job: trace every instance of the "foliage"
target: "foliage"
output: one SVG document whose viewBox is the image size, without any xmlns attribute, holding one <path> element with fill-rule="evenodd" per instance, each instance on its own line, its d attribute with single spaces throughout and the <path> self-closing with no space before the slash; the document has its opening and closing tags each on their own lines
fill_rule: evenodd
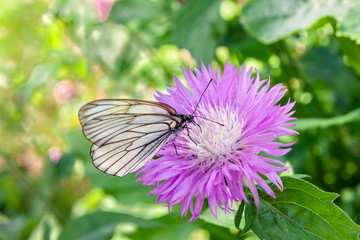
<svg viewBox="0 0 360 240">
<path fill-rule="evenodd" d="M 296 178 L 288 177 L 282 178 L 284 186 L 284 191 L 280 192 L 276 190 L 276 199 L 269 198 L 267 194 L 261 193 L 262 200 L 261 209 L 256 209 L 253 204 L 246 206 L 245 217 L 246 225 L 244 229 L 245 232 L 251 229 L 262 239 L 335 239 L 356 239 L 359 233 L 360 227 L 353 222 L 344 212 L 332 203 L 338 196 L 337 194 L 324 192 L 307 182 Z"/>
<path fill-rule="evenodd" d="M 359 111 L 360 93 L 360 6 L 359 1 L 283 0 L 250 0 L 246 1 L 224 0 L 175 1 L 159 0 L 119 0 L 115 2 L 106 21 L 99 19 L 96 1 L 61 0 L 53 1 L 17 1 L 0 1 L 0 105 L 0 130 L 3 141 L 0 148 L 0 239 L 239 239 L 276 239 L 274 222 L 279 223 L 284 239 L 350 239 L 355 239 L 359 232 L 360 192 L 360 116 Z M 90 143 L 83 137 L 77 117 L 77 111 L 84 103 L 97 98 L 135 98 L 152 100 L 155 90 L 164 91 L 166 86 L 173 81 L 173 74 L 182 75 L 179 66 L 199 67 L 201 60 L 214 67 L 223 66 L 227 59 L 234 64 L 241 64 L 245 61 L 259 70 L 262 78 L 271 77 L 271 84 L 282 83 L 288 87 L 287 97 L 296 101 L 297 131 L 301 132 L 292 151 L 280 160 L 291 163 L 294 173 L 306 174 L 312 178 L 282 177 L 285 191 L 276 193 L 276 200 L 260 194 L 261 203 L 258 211 L 253 204 L 246 204 L 240 210 L 213 218 L 208 208 L 204 207 L 202 217 L 191 224 L 180 218 L 179 209 L 175 207 L 169 216 L 166 207 L 155 205 L 156 197 L 145 195 L 152 189 L 134 181 L 134 174 L 121 179 L 103 174 L 92 166 L 89 155 Z M 294 197 L 293 191 L 303 192 L 298 199 Z M 288 142 L 295 139 L 279 139 Z"/>
</svg>

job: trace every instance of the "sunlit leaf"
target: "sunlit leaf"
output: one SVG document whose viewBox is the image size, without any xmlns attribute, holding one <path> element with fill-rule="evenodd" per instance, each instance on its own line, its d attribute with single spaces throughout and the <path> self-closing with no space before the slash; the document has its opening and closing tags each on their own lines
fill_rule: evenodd
<svg viewBox="0 0 360 240">
<path fill-rule="evenodd" d="M 162 6 L 160 1 L 138 0 L 121 0 L 115 2 L 112 9 L 109 19 L 110 20 L 123 24 L 125 24 L 132 20 L 143 21 L 150 20 L 159 16 L 162 12 Z"/>
<path fill-rule="evenodd" d="M 47 213 L 39 223 L 37 227 L 33 230 L 29 238 L 27 239 L 31 240 L 44 239 L 55 240 L 58 238 L 60 231 L 60 226 L 57 220 L 54 216 L 48 214 Z"/>
<path fill-rule="evenodd" d="M 214 217 L 210 209 L 209 208 L 203 211 L 199 218 L 209 223 L 223 227 L 228 228 L 235 228 L 234 221 L 234 220 L 236 213 L 237 208 L 238 210 L 239 204 L 240 203 L 235 203 L 232 209 L 236 211 L 234 211 L 226 213 L 221 209 L 218 206 L 217 209 L 217 218 Z M 243 223 L 242 228 L 244 225 Z"/>
<path fill-rule="evenodd" d="M 177 221 L 169 221 L 165 222 L 162 220 L 169 219 L 170 218 L 166 217 L 162 219 L 156 219 L 162 221 L 163 226 L 160 228 L 153 228 L 143 229 L 145 228 L 140 229 L 135 233 L 130 235 L 130 239 L 137 240 L 141 240 L 145 239 L 152 240 L 167 240 L 169 239 L 174 240 L 178 240 L 189 239 L 194 231 L 198 225 L 197 223 L 188 223 L 179 217 Z"/>
<path fill-rule="evenodd" d="M 149 228 L 158 227 L 162 225 L 155 221 L 138 218 L 124 214 L 117 213 L 113 212 L 94 212 L 69 221 L 65 226 L 59 238 L 64 240 L 71 239 L 82 239 L 86 240 L 109 239 L 112 235 L 116 226 L 120 223 L 133 223 L 137 226 L 143 228 Z"/>
<path fill-rule="evenodd" d="M 298 119 L 296 122 L 296 127 L 293 128 L 297 130 L 298 131 L 302 131 L 315 128 L 326 128 L 328 127 L 342 125 L 353 122 L 359 122 L 360 120 L 360 108 L 358 108 L 346 114 L 339 116 L 338 116 L 331 118 L 308 118 Z"/>
<path fill-rule="evenodd" d="M 340 27 L 343 33 L 349 35 L 353 37 L 359 36 L 360 32 L 358 27 L 353 27 L 356 20 L 351 20 L 354 15 L 358 13 L 359 1 L 347 1 L 337 0 L 333 1 L 309 0 L 304 0 L 300 1 L 296 0 L 250 0 L 245 5 L 242 12 L 241 20 L 247 30 L 262 42 L 267 43 L 273 43 L 293 33 L 309 28 L 322 18 L 330 16 L 334 18 L 339 22 L 340 26 L 344 25 L 346 27 Z"/>
<path fill-rule="evenodd" d="M 199 0 L 195 1 L 187 1 L 177 13 L 174 20 L 173 35 L 174 40 L 179 46 L 179 47 L 188 49 L 195 60 L 198 61 L 203 60 L 206 64 L 210 64 L 214 57 L 215 53 L 215 49 L 225 32 L 225 26 L 223 21 L 220 16 L 220 7 L 221 1 L 217 0 Z"/>
<path fill-rule="evenodd" d="M 89 156 L 88 158 L 88 162 L 85 162 L 85 173 L 88 179 L 92 184 L 93 187 L 99 187 L 103 189 L 108 193 L 112 195 L 120 202 L 124 204 L 144 203 L 148 203 L 155 204 L 157 198 L 152 195 L 147 196 L 148 192 L 154 188 L 150 186 L 142 186 L 142 182 L 136 182 L 135 174 L 129 174 L 121 178 L 109 175 L 104 173 L 100 171 L 94 167 Z"/>
<path fill-rule="evenodd" d="M 24 95 L 25 99 L 28 99 L 35 89 L 39 87 L 47 81 L 51 76 L 54 72 L 56 68 L 56 65 L 51 63 L 47 63 L 45 64 L 36 66 L 33 70 L 30 77 L 29 78 L 25 85 L 20 88 L 19 91 L 20 94 Z"/>
<path fill-rule="evenodd" d="M 337 36 L 338 36 L 346 37 L 354 41 L 358 41 L 357 42 L 358 45 L 360 42 L 360 26 L 359 21 L 360 5 L 360 1 L 351 1 L 351 7 L 350 7 L 341 21 L 338 27 Z"/>
<path fill-rule="evenodd" d="M 97 22 L 95 11 L 93 11 L 91 4 L 84 4 L 84 2 L 76 0 L 61 0 L 56 2 L 57 6 L 56 11 L 57 16 L 61 18 L 65 22 L 72 23 L 74 28 L 74 36 L 79 37 L 79 39 L 85 39 L 86 35 L 86 31 L 84 31 L 87 27 Z"/>
<path fill-rule="evenodd" d="M 357 42 L 348 38 L 342 37 L 338 37 L 337 40 L 341 49 L 345 56 L 347 61 L 353 68 L 357 73 L 359 76 L 360 74 L 360 40 L 358 41 Z"/>
<path fill-rule="evenodd" d="M 7 216 L 1 213 L 0 214 L 0 224 L 5 224 L 10 222 Z"/>
<path fill-rule="evenodd" d="M 102 62 L 106 66 L 111 69 L 117 68 L 116 64 L 118 59 L 124 51 L 126 45 L 128 41 L 128 37 L 125 29 L 120 26 L 111 24 L 105 24 L 92 28 L 90 35 L 86 40 L 86 52 L 89 60 Z"/>
</svg>

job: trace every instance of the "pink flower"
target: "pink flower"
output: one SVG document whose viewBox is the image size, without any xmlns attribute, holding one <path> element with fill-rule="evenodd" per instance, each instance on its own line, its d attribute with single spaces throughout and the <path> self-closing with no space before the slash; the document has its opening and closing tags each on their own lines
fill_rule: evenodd
<svg viewBox="0 0 360 240">
<path fill-rule="evenodd" d="M 227 62 L 222 76 L 220 67 L 216 72 L 210 65 L 207 70 L 202 63 L 201 70 L 195 69 L 195 75 L 190 69 L 182 71 L 190 89 L 186 88 L 175 75 L 175 88 L 167 88 L 168 94 L 158 93 L 157 100 L 173 107 L 181 114 L 191 114 L 204 90 L 211 78 L 216 79 L 210 85 L 203 97 L 195 114 L 195 121 L 199 126 L 195 124 L 190 125 L 189 136 L 185 128 L 175 139 L 178 156 L 175 151 L 171 140 L 163 147 L 157 155 L 164 155 L 158 159 L 148 162 L 140 172 L 141 176 L 136 180 L 143 181 L 143 185 L 157 185 L 149 194 L 158 195 L 157 203 L 162 203 L 170 207 L 181 203 L 181 215 L 185 217 L 189 209 L 192 216 L 190 221 L 195 220 L 200 215 L 203 204 L 206 197 L 210 209 L 217 218 L 217 205 L 226 212 L 230 212 L 234 201 L 248 201 L 243 190 L 246 186 L 251 190 L 257 208 L 259 204 L 259 199 L 256 184 L 265 190 L 267 194 L 275 198 L 275 194 L 262 177 L 267 178 L 281 190 L 283 189 L 281 180 L 277 173 L 285 171 L 289 168 L 283 163 L 272 158 L 259 155 L 260 151 L 270 156 L 282 156 L 292 149 L 284 148 L 293 145 L 276 142 L 277 137 L 298 134 L 293 129 L 287 128 L 295 125 L 288 121 L 296 119 L 290 116 L 295 112 L 291 110 L 295 103 L 289 101 L 284 105 L 277 104 L 286 92 L 284 85 L 278 84 L 270 89 L 270 79 L 260 81 L 258 72 L 255 79 L 251 77 L 252 67 L 247 72 L 245 64 L 240 71 Z M 223 124 L 223 126 L 196 116 L 201 116 Z"/>
<path fill-rule="evenodd" d="M 62 156 L 62 152 L 60 148 L 55 146 L 53 146 L 48 149 L 48 155 L 50 159 L 53 163 L 58 163 Z"/>
<path fill-rule="evenodd" d="M 76 95 L 77 90 L 76 87 L 71 81 L 67 80 L 63 80 L 58 82 L 57 82 L 53 88 L 53 96 L 56 102 L 61 103 L 65 103 L 73 99 Z"/>
<path fill-rule="evenodd" d="M 98 19 L 101 22 L 103 22 L 107 20 L 111 11 L 113 5 L 115 1 L 116 0 L 95 0 L 95 6 Z"/>
</svg>

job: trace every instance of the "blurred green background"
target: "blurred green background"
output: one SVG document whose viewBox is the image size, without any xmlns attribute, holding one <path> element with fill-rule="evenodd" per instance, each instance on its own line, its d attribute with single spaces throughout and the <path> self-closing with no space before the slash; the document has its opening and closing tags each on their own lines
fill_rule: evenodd
<svg viewBox="0 0 360 240">
<path fill-rule="evenodd" d="M 227 59 L 232 63 L 256 67 L 263 79 L 271 75 L 272 85 L 283 83 L 289 90 L 286 97 L 297 102 L 295 106 L 299 135 L 292 151 L 281 159 L 292 164 L 294 172 L 310 175 L 310 181 L 322 189 L 341 194 L 336 202 L 355 222 L 360 223 L 360 76 L 360 1 L 280 0 L 185 0 L 181 1 L 161 0 L 57 0 L 0 1 L 0 239 L 238 239 L 238 231 L 231 227 L 233 215 L 220 216 L 216 221 L 206 209 L 199 220 L 189 223 L 180 218 L 179 209 L 175 207 L 169 216 L 166 207 L 155 205 L 156 197 L 146 195 L 150 188 L 135 182 L 134 174 L 119 179 L 102 173 L 93 167 L 89 154 L 90 143 L 83 137 L 77 117 L 77 111 L 84 103 L 99 98 L 132 98 L 152 100 L 155 89 L 164 92 L 166 85 L 173 82 L 173 72 L 183 80 L 179 66 L 199 67 L 201 61 L 214 67 L 223 66 Z M 250 233 L 240 239 L 258 239 Z"/>
</svg>

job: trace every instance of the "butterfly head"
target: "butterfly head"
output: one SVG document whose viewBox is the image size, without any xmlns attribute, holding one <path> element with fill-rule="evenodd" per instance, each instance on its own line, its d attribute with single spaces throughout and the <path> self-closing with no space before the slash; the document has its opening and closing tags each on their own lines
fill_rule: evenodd
<svg viewBox="0 0 360 240">
<path fill-rule="evenodd" d="M 185 122 L 189 122 L 190 123 L 194 121 L 194 115 L 190 114 L 184 114 L 183 117 L 183 121 Z"/>
</svg>

